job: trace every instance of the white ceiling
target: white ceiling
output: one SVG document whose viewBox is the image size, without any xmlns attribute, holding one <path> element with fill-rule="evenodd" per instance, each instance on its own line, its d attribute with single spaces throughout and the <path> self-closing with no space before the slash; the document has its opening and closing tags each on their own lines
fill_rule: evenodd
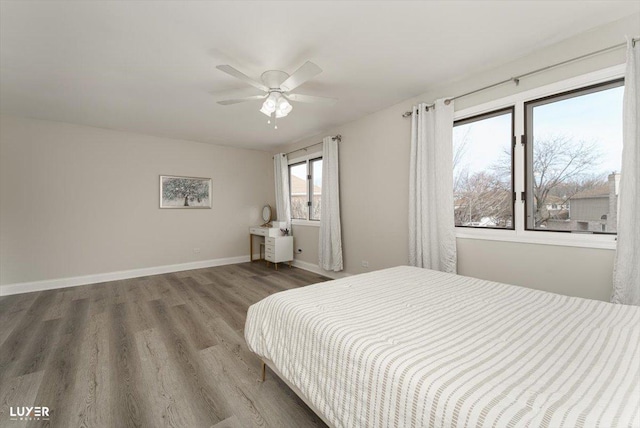
<svg viewBox="0 0 640 428">
<path fill-rule="evenodd" d="M 0 109 L 5 113 L 247 148 L 268 149 L 280 143 L 294 141 L 357 118 L 424 92 L 432 85 L 504 63 L 546 45 L 640 10 L 640 2 L 521 1 L 344 2 L 157 2 L 130 1 L 2 2 L 0 12 Z M 218 64 L 230 64 L 256 79 L 267 69 L 280 69 L 291 73 L 308 59 L 316 63 L 325 71 L 295 92 L 340 98 L 334 107 L 295 103 L 293 113 L 279 121 L 279 130 L 272 129 L 259 111 L 259 102 L 220 106 L 211 92 L 244 87 L 243 83 L 215 69 Z"/>
</svg>

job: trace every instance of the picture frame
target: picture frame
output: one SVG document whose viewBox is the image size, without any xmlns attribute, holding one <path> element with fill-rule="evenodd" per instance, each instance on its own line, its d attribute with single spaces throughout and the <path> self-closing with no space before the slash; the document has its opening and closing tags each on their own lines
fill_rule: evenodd
<svg viewBox="0 0 640 428">
<path fill-rule="evenodd" d="M 159 209 L 212 209 L 212 178 L 167 175 L 159 175 Z"/>
</svg>

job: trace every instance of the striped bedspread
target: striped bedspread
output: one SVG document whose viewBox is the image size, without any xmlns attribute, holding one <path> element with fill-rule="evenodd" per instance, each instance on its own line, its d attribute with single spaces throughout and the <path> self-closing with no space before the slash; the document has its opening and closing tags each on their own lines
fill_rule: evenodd
<svg viewBox="0 0 640 428">
<path fill-rule="evenodd" d="M 640 426 L 640 308 L 577 298 L 412 267 L 397 267 L 273 294 L 249 308 L 244 336 L 251 350 L 274 363 L 277 369 L 336 427 L 615 427 Z"/>
</svg>

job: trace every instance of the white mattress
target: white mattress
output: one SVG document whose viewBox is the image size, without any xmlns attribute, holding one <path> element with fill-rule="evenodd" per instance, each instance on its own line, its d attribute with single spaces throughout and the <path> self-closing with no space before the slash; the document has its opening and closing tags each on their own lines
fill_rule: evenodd
<svg viewBox="0 0 640 428">
<path fill-rule="evenodd" d="M 335 427 L 464 427 L 471 426 L 521 427 L 640 426 L 640 308 L 572 297 L 412 267 L 398 267 L 273 294 L 249 308 L 244 336 L 251 350 L 270 361 Z"/>
</svg>

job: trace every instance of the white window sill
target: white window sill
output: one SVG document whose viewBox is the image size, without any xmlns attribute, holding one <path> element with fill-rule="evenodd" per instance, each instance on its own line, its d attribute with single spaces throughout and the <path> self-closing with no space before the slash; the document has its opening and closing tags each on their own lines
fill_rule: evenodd
<svg viewBox="0 0 640 428">
<path fill-rule="evenodd" d="M 301 220 L 297 219 L 293 219 L 291 224 L 294 226 L 303 226 L 320 227 L 320 221 Z"/>
<path fill-rule="evenodd" d="M 456 238 L 511 242 L 534 244 L 590 248 L 616 250 L 616 235 L 600 235 L 571 233 L 535 231 L 524 231 L 485 229 L 456 228 Z"/>
</svg>

